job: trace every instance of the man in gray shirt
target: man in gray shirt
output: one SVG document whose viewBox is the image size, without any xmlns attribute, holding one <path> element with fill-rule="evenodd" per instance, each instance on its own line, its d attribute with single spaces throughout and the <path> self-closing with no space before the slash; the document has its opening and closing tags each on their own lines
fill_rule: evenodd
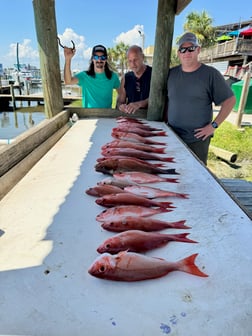
<svg viewBox="0 0 252 336">
<path fill-rule="evenodd" d="M 168 124 L 198 157 L 205 165 L 207 162 L 208 151 L 211 138 L 215 130 L 227 117 L 235 104 L 235 98 L 233 93 L 220 72 L 214 68 L 198 62 L 198 56 L 200 52 L 200 47 L 195 35 L 191 33 L 185 33 L 178 42 L 178 56 L 182 65 L 170 69 L 168 77 L 168 107 L 167 114 Z M 212 104 L 220 105 L 220 110 L 214 121 L 212 121 L 213 115 L 213 111 Z"/>
</svg>

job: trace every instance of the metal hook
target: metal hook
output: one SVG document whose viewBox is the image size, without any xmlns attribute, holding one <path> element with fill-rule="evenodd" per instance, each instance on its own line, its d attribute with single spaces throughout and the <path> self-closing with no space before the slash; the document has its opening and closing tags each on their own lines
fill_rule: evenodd
<svg viewBox="0 0 252 336">
<path fill-rule="evenodd" d="M 60 46 L 64 49 L 66 46 L 63 46 L 61 42 L 59 37 L 57 37 L 58 42 Z M 75 42 L 74 44 L 73 40 L 71 40 L 72 45 L 73 45 L 71 49 L 73 50 L 71 51 L 75 50 Z"/>
</svg>

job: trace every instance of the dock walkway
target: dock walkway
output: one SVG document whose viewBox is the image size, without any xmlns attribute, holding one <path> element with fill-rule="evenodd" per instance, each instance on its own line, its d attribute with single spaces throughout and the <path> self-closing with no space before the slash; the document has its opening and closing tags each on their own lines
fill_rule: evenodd
<svg viewBox="0 0 252 336">
<path fill-rule="evenodd" d="M 43 94 L 30 94 L 28 95 L 15 95 L 15 101 L 29 101 L 27 102 L 33 101 L 38 102 L 42 102 L 44 101 L 44 97 Z M 72 102 L 77 100 L 81 100 L 82 98 L 81 96 L 69 95 L 63 95 L 63 98 L 64 104 L 68 104 Z M 12 101 L 12 95 L 10 94 L 0 94 L 0 102 L 1 100 L 2 99 Z"/>
</svg>

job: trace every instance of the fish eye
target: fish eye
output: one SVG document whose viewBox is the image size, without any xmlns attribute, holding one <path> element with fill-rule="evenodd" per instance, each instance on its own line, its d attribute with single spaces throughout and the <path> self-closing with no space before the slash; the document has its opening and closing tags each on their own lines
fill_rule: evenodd
<svg viewBox="0 0 252 336">
<path fill-rule="evenodd" d="M 99 269 L 100 274 L 101 273 L 105 272 L 106 268 L 104 265 L 101 265 Z"/>
<path fill-rule="evenodd" d="M 107 249 L 111 247 L 111 245 L 110 244 L 106 244 L 106 247 Z"/>
</svg>

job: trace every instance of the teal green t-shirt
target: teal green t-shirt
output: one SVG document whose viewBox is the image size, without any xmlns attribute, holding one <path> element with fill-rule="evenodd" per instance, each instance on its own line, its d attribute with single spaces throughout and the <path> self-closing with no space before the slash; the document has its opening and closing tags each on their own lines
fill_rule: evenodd
<svg viewBox="0 0 252 336">
<path fill-rule="evenodd" d="M 113 90 L 119 88 L 120 84 L 119 78 L 117 74 L 113 72 L 111 79 L 108 79 L 104 73 L 96 73 L 94 77 L 87 75 L 86 70 L 75 75 L 78 79 L 78 84 L 82 90 L 82 106 L 85 108 L 111 108 L 112 104 L 112 100 Z"/>
</svg>

